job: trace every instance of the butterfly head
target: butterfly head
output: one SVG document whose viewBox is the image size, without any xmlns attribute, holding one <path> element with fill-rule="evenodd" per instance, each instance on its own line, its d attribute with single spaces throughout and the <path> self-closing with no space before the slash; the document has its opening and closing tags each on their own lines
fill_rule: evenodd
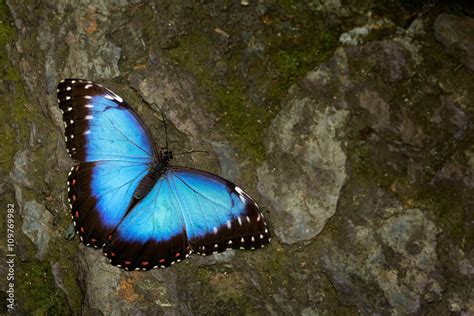
<svg viewBox="0 0 474 316">
<path fill-rule="evenodd" d="M 166 162 L 168 162 L 172 160 L 173 156 L 172 151 L 171 151 L 166 148 L 162 148 L 160 152 L 160 160 Z"/>
</svg>

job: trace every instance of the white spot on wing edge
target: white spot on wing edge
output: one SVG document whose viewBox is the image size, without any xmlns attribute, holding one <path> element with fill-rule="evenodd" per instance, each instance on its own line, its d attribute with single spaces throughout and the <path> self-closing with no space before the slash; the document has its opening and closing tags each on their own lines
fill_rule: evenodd
<svg viewBox="0 0 474 316">
<path fill-rule="evenodd" d="M 244 192 L 240 187 L 236 186 L 235 187 L 235 191 L 239 194 L 244 195 L 245 193 Z"/>
<path fill-rule="evenodd" d="M 240 187 L 236 186 L 235 187 L 235 191 L 236 191 L 238 195 L 240 200 L 241 200 L 243 204 L 246 204 L 247 203 L 246 199 L 247 195 Z"/>
<path fill-rule="evenodd" d="M 105 95 L 105 98 L 112 100 L 115 100 L 119 102 L 120 103 L 124 102 L 123 101 L 123 99 L 112 91 L 108 89 L 106 89 L 109 94 L 110 95 Z"/>
<path fill-rule="evenodd" d="M 86 115 L 85 118 L 85 120 L 92 120 L 93 118 L 93 116 L 91 115 Z"/>
</svg>

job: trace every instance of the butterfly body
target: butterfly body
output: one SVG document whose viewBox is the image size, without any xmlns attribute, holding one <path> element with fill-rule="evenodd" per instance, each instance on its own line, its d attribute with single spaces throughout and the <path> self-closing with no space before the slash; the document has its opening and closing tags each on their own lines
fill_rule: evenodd
<svg viewBox="0 0 474 316">
<path fill-rule="evenodd" d="M 203 255 L 207 255 L 231 249 L 254 249 L 261 248 L 270 241 L 270 235 L 262 213 L 250 196 L 233 183 L 218 176 L 204 171 L 170 164 L 172 153 L 167 149 L 158 151 L 149 132 L 140 117 L 122 98 L 101 85 L 78 79 L 67 79 L 58 84 L 58 100 L 65 126 L 65 137 L 67 152 L 76 162 L 68 176 L 68 195 L 73 221 L 82 242 L 87 246 L 102 248 L 112 264 L 128 270 L 166 267 L 185 259 L 192 252 Z"/>
<path fill-rule="evenodd" d="M 146 196 L 151 190 L 156 183 L 159 178 L 165 173 L 168 168 L 169 162 L 172 158 L 172 151 L 164 151 L 160 156 L 156 158 L 156 160 L 151 167 L 149 171 L 143 178 L 138 185 L 138 186 L 133 195 L 135 199 L 139 200 Z"/>
</svg>

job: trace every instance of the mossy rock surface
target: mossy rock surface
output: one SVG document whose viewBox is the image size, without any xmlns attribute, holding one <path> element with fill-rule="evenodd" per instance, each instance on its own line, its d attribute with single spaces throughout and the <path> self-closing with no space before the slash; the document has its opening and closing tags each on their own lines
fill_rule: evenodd
<svg viewBox="0 0 474 316">
<path fill-rule="evenodd" d="M 25 2 L 0 0 L 0 119 L 1 123 L 0 196 L 2 207 L 15 204 L 15 243 L 13 253 L 2 242 L 1 255 L 15 254 L 15 313 L 19 315 L 139 314 L 252 315 L 289 314 L 317 315 L 396 314 L 474 314 L 472 280 L 474 273 L 474 194 L 474 111 L 473 32 L 466 31 L 474 20 L 469 2 L 415 1 L 248 1 L 199 2 L 179 1 L 138 2 L 132 1 Z M 168 269 L 145 272 L 125 272 L 110 265 L 100 251 L 86 248 L 64 237 L 70 223 L 65 180 L 73 162 L 68 158 L 63 139 L 63 125 L 56 98 L 56 84 L 65 77 L 81 77 L 102 83 L 116 92 L 136 108 L 160 145 L 164 143 L 162 113 L 167 117 L 171 150 L 178 151 L 205 151 L 176 156 L 176 164 L 204 169 L 230 178 L 259 201 L 274 237 L 269 246 L 257 251 L 231 251 L 207 257 L 194 256 Z M 8 283 L 1 281 L 1 299 L 6 302 Z M 7 231 L 7 216 L 1 216 L 0 230 Z M 9 271 L 5 259 L 0 265 L 0 271 Z M 7 313 L 6 303 L 0 311 Z"/>
</svg>

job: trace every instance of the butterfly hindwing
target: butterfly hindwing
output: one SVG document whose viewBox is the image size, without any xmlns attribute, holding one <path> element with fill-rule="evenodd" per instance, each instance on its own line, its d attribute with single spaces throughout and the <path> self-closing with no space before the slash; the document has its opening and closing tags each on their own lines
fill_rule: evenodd
<svg viewBox="0 0 474 316">
<path fill-rule="evenodd" d="M 201 170 L 171 166 L 166 176 L 174 192 L 179 198 L 179 207 L 186 225 L 187 234 L 192 250 L 197 253 L 206 255 L 224 251 L 229 248 L 238 249 L 251 249 L 260 248 L 269 242 L 270 237 L 266 222 L 256 203 L 241 189 L 232 183 L 216 175 Z"/>
<path fill-rule="evenodd" d="M 150 193 L 136 204 L 130 213 L 125 217 L 104 247 L 104 252 L 114 265 L 120 266 L 128 270 L 141 269 L 150 269 L 154 267 L 166 267 L 187 257 L 191 250 L 188 244 L 185 223 L 180 213 L 175 195 L 166 179 L 162 177 L 158 181 Z"/>
<path fill-rule="evenodd" d="M 159 179 L 150 193 L 132 209 L 117 228 L 104 248 L 104 252 L 114 265 L 118 265 L 128 270 L 139 269 L 149 269 L 155 267 L 165 267 L 185 259 L 191 251 L 204 255 L 208 255 L 230 249 L 252 249 L 261 248 L 270 241 L 270 235 L 262 214 L 254 201 L 243 191 L 227 180 L 205 171 L 180 167 L 170 166 L 166 173 Z"/>
<path fill-rule="evenodd" d="M 71 170 L 68 180 L 68 196 L 71 208 L 71 213 L 78 233 L 82 242 L 88 246 L 101 247 L 106 240 L 106 237 L 111 234 L 126 213 L 134 192 L 141 178 L 147 173 L 148 169 L 147 165 L 120 161 L 99 161 L 95 162 L 82 162 L 75 165 Z"/>
</svg>

